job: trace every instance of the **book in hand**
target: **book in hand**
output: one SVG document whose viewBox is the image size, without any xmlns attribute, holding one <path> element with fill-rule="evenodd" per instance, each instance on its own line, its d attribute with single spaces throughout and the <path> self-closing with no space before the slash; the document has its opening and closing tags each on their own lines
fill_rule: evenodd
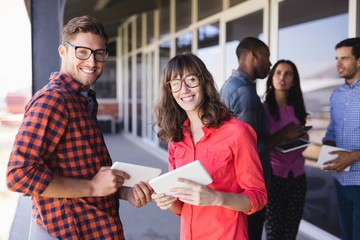
<svg viewBox="0 0 360 240">
<path fill-rule="evenodd" d="M 123 186 L 132 187 L 136 184 L 141 181 L 146 182 L 149 180 L 154 178 L 160 175 L 162 169 L 145 166 L 127 163 L 121 162 L 114 162 L 111 168 L 112 169 L 117 169 L 125 172 L 130 175 L 130 179 L 126 179 L 123 185 Z"/>
<path fill-rule="evenodd" d="M 319 164 L 322 169 L 327 165 L 324 165 L 325 162 L 336 159 L 338 156 L 338 154 L 330 154 L 330 152 L 335 151 L 349 151 L 349 150 L 341 148 L 328 145 L 323 145 L 320 152 L 317 162 L 318 166 Z M 348 171 L 350 170 L 350 166 L 346 168 L 345 167 L 344 171 Z"/>
<path fill-rule="evenodd" d="M 161 175 L 149 181 L 149 185 L 153 188 L 155 192 L 159 194 L 164 193 L 167 195 L 172 195 L 175 193 L 170 191 L 173 188 L 177 187 L 188 188 L 188 186 L 176 180 L 180 177 L 186 179 L 191 180 L 199 184 L 206 185 L 210 184 L 213 181 L 211 177 L 198 159 L 192 162 L 171 171 Z"/>
<path fill-rule="evenodd" d="M 305 139 L 299 138 L 301 139 L 296 140 L 292 142 L 280 145 L 275 148 L 276 149 L 281 152 L 284 153 L 285 153 L 296 150 L 302 148 L 304 148 L 311 144 L 311 142 Z"/>
</svg>

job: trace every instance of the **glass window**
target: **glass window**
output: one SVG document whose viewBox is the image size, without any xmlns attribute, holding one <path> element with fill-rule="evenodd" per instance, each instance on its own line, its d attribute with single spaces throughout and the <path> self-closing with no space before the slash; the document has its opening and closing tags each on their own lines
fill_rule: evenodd
<svg viewBox="0 0 360 240">
<path fill-rule="evenodd" d="M 168 41 L 163 43 L 159 45 L 160 51 L 160 73 L 162 73 L 163 69 L 169 60 L 170 58 L 170 41 Z"/>
<path fill-rule="evenodd" d="M 176 1 L 176 31 L 178 31 L 187 27 L 191 24 L 191 0 L 182 0 L 180 1 Z"/>
<path fill-rule="evenodd" d="M 154 60 L 155 55 L 154 51 L 152 51 L 145 54 L 145 79 L 143 79 L 144 88 L 144 94 L 145 102 L 146 106 L 144 106 L 144 112 L 145 110 L 144 117 L 145 117 L 143 126 L 144 128 L 144 133 L 143 137 L 144 137 L 152 141 L 153 141 L 157 138 L 156 137 L 152 128 L 152 123 L 154 122 L 153 115 L 153 107 L 155 104 L 156 99 L 157 101 L 157 96 L 155 96 L 155 91 L 159 86 L 158 81 L 159 83 L 159 80 L 154 78 L 154 75 L 156 70 L 154 69 L 155 65 Z"/>
<path fill-rule="evenodd" d="M 236 48 L 240 41 L 242 39 L 248 36 L 256 37 L 260 39 L 262 38 L 263 24 L 263 11 L 261 10 L 256 12 L 255 12 L 240 18 L 231 21 L 226 24 L 226 50 L 225 54 L 226 54 L 225 58 L 226 70 L 226 79 L 230 76 L 233 69 L 238 69 L 238 62 L 236 54 Z"/>
<path fill-rule="evenodd" d="M 324 115 L 324 111 L 328 111 L 327 107 L 331 91 L 335 85 L 343 84 L 338 79 L 335 63 L 335 46 L 338 42 L 347 37 L 347 23 L 348 19 L 347 14 L 342 14 L 335 16 L 317 19 L 303 23 L 297 24 L 279 29 L 279 59 L 285 58 L 291 60 L 297 65 L 301 79 L 302 88 L 304 92 L 313 91 L 324 88 L 329 88 L 328 91 L 321 90 L 323 97 L 309 93 L 306 100 L 308 100 L 307 109 L 311 114 L 313 119 L 317 118 L 317 115 Z M 321 139 L 317 138 L 311 139 L 321 144 Z M 296 42 L 296 47 L 293 46 Z M 333 26 L 337 26 L 335 29 Z"/>
<path fill-rule="evenodd" d="M 132 130 L 133 132 L 132 127 L 132 107 L 132 62 L 130 57 L 128 60 L 128 95 L 128 130 L 131 134 Z"/>
<path fill-rule="evenodd" d="M 155 39 L 154 30 L 154 13 L 153 11 L 146 13 L 147 19 L 147 43 L 154 43 Z"/>
<path fill-rule="evenodd" d="M 127 25 L 127 28 L 126 28 L 128 32 L 128 37 L 127 42 L 128 46 L 128 50 L 130 53 L 133 49 L 132 48 L 132 24 Z"/>
<path fill-rule="evenodd" d="M 167 0 L 161 0 L 161 4 L 159 9 L 160 11 L 160 38 L 162 38 L 169 35 L 170 29 L 170 8 L 169 1 Z"/>
<path fill-rule="evenodd" d="M 247 1 L 248 0 L 230 0 L 230 7 L 231 7 L 240 3 Z"/>
<path fill-rule="evenodd" d="M 205 64 L 208 69 L 211 73 L 217 85 L 222 85 L 223 81 L 220 70 L 219 65 L 219 57 L 221 54 L 219 44 L 219 22 L 207 25 L 206 25 L 199 28 L 198 33 L 198 50 L 197 54 L 202 60 Z"/>
<path fill-rule="evenodd" d="M 192 32 L 189 32 L 179 36 L 176 40 L 176 54 L 184 52 L 191 52 L 191 48 L 193 35 Z"/>
<path fill-rule="evenodd" d="M 116 58 L 110 57 L 109 57 L 104 68 L 103 72 L 101 76 L 96 82 L 92 88 L 96 91 L 97 98 L 110 99 L 115 99 L 116 97 Z"/>
<path fill-rule="evenodd" d="M 216 0 L 198 0 L 198 16 L 199 20 L 203 19 L 221 11 L 222 9 L 222 1 Z"/>
<path fill-rule="evenodd" d="M 136 93 L 136 101 L 137 107 L 136 105 L 137 132 L 137 136 L 141 137 L 142 135 L 142 82 L 141 67 L 142 61 L 141 63 L 142 57 L 141 59 L 141 54 L 137 54 L 136 59 L 136 70 L 137 74 Z"/>
<path fill-rule="evenodd" d="M 112 57 L 116 57 L 116 50 L 117 42 L 115 41 L 111 42 L 110 42 L 107 47 L 107 49 L 109 52 L 109 57 L 114 56 Z"/>
<path fill-rule="evenodd" d="M 161 44 L 160 45 L 160 78 L 162 77 L 162 73 L 166 64 L 167 64 L 170 58 L 170 41 L 168 41 Z M 163 149 L 167 150 L 167 144 L 162 142 L 159 142 L 159 147 Z M 152 132 L 153 136 L 152 136 L 154 140 L 157 137 L 153 131 Z"/>
</svg>

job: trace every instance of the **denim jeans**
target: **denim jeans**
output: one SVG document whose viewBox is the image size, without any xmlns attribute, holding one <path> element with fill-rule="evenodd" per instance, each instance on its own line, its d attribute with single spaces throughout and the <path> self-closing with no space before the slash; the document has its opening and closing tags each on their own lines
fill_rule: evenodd
<svg viewBox="0 0 360 240">
<path fill-rule="evenodd" d="M 341 230 L 341 240 L 360 240 L 360 185 L 356 185 L 344 186 L 340 184 L 337 180 L 334 180 L 335 185 L 336 189 L 339 209 L 340 224 Z"/>
</svg>

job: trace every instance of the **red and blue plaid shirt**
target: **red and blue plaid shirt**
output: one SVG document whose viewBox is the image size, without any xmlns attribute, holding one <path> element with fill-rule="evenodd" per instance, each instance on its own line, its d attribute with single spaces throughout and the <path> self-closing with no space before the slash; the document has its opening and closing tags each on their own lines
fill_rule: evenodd
<svg viewBox="0 0 360 240">
<path fill-rule="evenodd" d="M 56 72 L 51 74 L 50 81 L 46 86 L 36 93 L 26 107 L 23 121 L 18 132 L 8 164 L 7 179 L 7 185 L 10 190 L 20 192 L 27 196 L 32 196 L 32 214 L 37 223 L 48 231 L 51 235 L 60 239 L 124 239 L 122 226 L 119 216 L 119 196 L 115 194 L 105 197 L 61 198 L 52 198 L 39 196 L 49 184 L 54 174 L 73 178 L 92 179 L 102 166 L 110 166 L 112 162 L 96 118 L 97 110 L 97 104 L 95 94 L 92 90 L 89 90 L 95 102 L 93 110 L 88 111 L 88 99 L 81 95 L 81 84 L 62 73 Z"/>
</svg>

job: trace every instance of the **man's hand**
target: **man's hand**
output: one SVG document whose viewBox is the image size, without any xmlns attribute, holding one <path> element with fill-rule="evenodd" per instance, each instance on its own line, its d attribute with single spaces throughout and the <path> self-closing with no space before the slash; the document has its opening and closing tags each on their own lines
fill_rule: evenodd
<svg viewBox="0 0 360 240">
<path fill-rule="evenodd" d="M 337 154 L 338 156 L 337 158 L 330 161 L 328 161 L 323 164 L 324 166 L 324 168 L 323 169 L 330 172 L 340 172 L 344 171 L 347 167 L 351 165 L 354 161 L 352 158 L 352 153 L 348 151 L 333 151 L 328 154 L 334 155 L 332 154 Z"/>
<path fill-rule="evenodd" d="M 280 131 L 282 135 L 282 139 L 284 143 L 290 142 L 300 138 L 304 136 L 305 134 L 305 133 L 301 125 L 291 122 L 282 128 Z"/>
<path fill-rule="evenodd" d="M 138 208 L 144 206 L 152 201 L 151 196 L 153 192 L 152 188 L 146 183 L 142 181 L 136 184 L 135 184 L 133 188 L 127 187 L 122 187 L 120 190 L 120 198 L 126 200 L 133 205 Z"/>
<path fill-rule="evenodd" d="M 102 167 L 99 171 L 91 181 L 91 184 L 92 192 L 91 196 L 107 196 L 116 192 L 123 184 L 125 180 L 125 179 L 129 179 L 130 177 L 127 173 L 119 170 L 114 170 L 109 167 Z"/>
</svg>

